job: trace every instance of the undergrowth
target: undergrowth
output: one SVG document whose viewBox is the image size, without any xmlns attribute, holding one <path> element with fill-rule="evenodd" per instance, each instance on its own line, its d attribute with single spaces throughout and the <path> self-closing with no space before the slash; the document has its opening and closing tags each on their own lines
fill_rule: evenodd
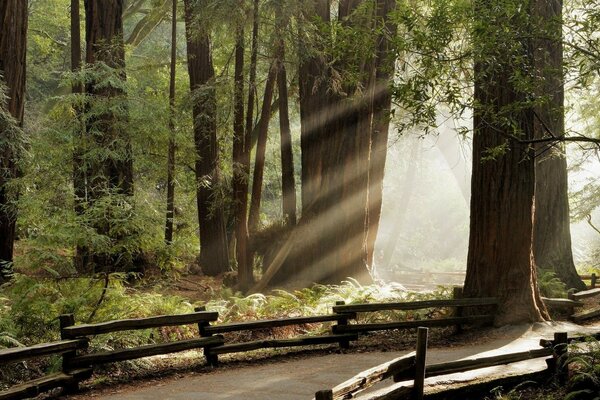
<svg viewBox="0 0 600 400">
<path fill-rule="evenodd" d="M 282 290 L 276 290 L 269 294 L 255 294 L 243 296 L 226 288 L 210 293 L 211 300 L 204 304 L 194 304 L 183 297 L 159 293 L 161 286 L 148 287 L 146 282 L 137 286 L 128 283 L 131 277 L 126 274 L 111 274 L 108 278 L 101 276 L 93 278 L 45 279 L 18 274 L 11 283 L 0 288 L 0 348 L 22 346 L 54 341 L 60 339 L 58 317 L 62 314 L 74 314 L 76 323 L 92 323 L 127 318 L 137 318 L 167 314 L 179 314 L 192 312 L 196 306 L 205 305 L 208 311 L 219 311 L 219 323 L 327 314 L 332 312 L 331 307 L 338 301 L 349 303 L 410 301 L 446 298 L 451 297 L 451 289 L 441 287 L 436 291 L 429 293 L 408 292 L 402 286 L 394 284 L 362 285 L 351 279 L 339 285 L 319 285 L 290 292 Z M 193 325 L 134 331 L 119 332 L 92 337 L 90 345 L 90 352 L 109 350 L 183 339 L 197 336 L 197 327 Z M 60 369 L 60 357 L 51 357 L 46 359 L 20 363 L 0 372 L 0 387 Z M 304 334 L 310 335 L 322 333 L 330 327 L 328 323 L 319 323 L 234 334 L 228 338 L 236 341 L 253 340 L 266 337 L 289 337 Z M 360 321 L 367 321 L 421 319 L 439 311 L 433 310 L 417 310 L 404 312 L 389 311 L 359 315 Z M 152 369 L 152 362 L 147 359 L 109 365 L 102 371 L 112 373 L 123 370 Z"/>
</svg>

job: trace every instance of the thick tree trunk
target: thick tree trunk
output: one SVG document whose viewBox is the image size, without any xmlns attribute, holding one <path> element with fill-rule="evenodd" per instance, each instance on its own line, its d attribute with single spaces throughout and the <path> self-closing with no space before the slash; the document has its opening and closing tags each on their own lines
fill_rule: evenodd
<svg viewBox="0 0 600 400">
<path fill-rule="evenodd" d="M 373 259 L 380 219 L 383 196 L 383 182 L 386 162 L 392 98 L 390 88 L 394 74 L 395 62 L 389 38 L 395 36 L 397 29 L 395 24 L 391 22 L 389 16 L 396 6 L 396 0 L 376 0 L 376 23 L 385 26 L 383 32 L 378 38 L 375 65 L 375 80 L 371 90 L 373 117 L 371 132 L 371 151 L 369 157 L 369 186 L 367 240 L 367 266 L 374 267 Z"/>
<path fill-rule="evenodd" d="M 530 146 L 505 137 L 515 134 L 511 128 L 516 125 L 521 140 L 533 139 L 534 113 L 532 109 L 521 106 L 516 111 L 511 107 L 524 101 L 526 95 L 514 85 L 513 75 L 520 72 L 515 69 L 531 67 L 531 51 L 529 43 L 516 43 L 512 46 L 489 48 L 489 38 L 476 38 L 476 46 L 480 46 L 482 57 L 476 60 L 475 69 L 473 165 L 470 232 L 466 279 L 464 289 L 466 297 L 498 297 L 500 302 L 495 321 L 496 325 L 542 321 L 548 316 L 538 292 L 536 270 L 533 263 L 532 246 L 535 175 L 535 161 Z M 487 15 L 490 11 L 487 0 L 475 3 L 479 10 L 475 15 Z M 504 48 L 520 48 L 519 63 L 511 63 L 518 55 L 501 53 Z M 504 148 L 490 160 L 490 150 Z M 512 28 L 512 21 L 500 20 Z M 505 123 L 507 117 L 513 124 Z"/>
<path fill-rule="evenodd" d="M 248 223 L 250 232 L 253 233 L 259 228 L 260 209 L 264 171 L 266 155 L 266 148 L 271 110 L 271 106 L 277 75 L 277 62 L 271 64 L 267 78 L 262 105 L 260 122 L 258 138 L 255 157 L 255 161 L 249 217 Z"/>
<path fill-rule="evenodd" d="M 0 74 L 6 89 L 7 100 L 0 105 L 6 111 L 15 119 L 17 124 L 22 126 L 23 122 L 25 95 L 26 71 L 27 30 L 28 20 L 28 2 L 20 0 L 3 0 L 0 4 Z M 19 139 L 11 128 L 12 123 L 8 121 L 0 121 L 0 155 L 0 284 L 9 279 L 12 274 L 13 251 L 14 245 L 17 214 L 16 204 L 17 196 L 9 187 L 10 183 L 18 174 L 17 159 L 20 155 L 14 149 L 20 146 L 15 141 Z"/>
<path fill-rule="evenodd" d="M 86 61 L 89 66 L 97 66 L 102 64 L 112 69 L 108 74 L 115 75 L 99 81 L 91 81 L 86 84 L 86 91 L 92 98 L 92 107 L 107 109 L 105 111 L 87 120 L 86 133 L 93 142 L 93 146 L 105 152 L 105 157 L 95 157 L 89 163 L 87 184 L 88 190 L 88 205 L 92 206 L 106 196 L 123 195 L 133 202 L 133 158 L 131 141 L 126 127 L 128 118 L 127 109 L 124 104 L 126 95 L 122 85 L 126 81 L 125 64 L 125 51 L 123 37 L 123 16 L 124 0 L 85 0 L 86 20 Z M 94 272 L 120 271 L 129 270 L 133 267 L 127 259 L 114 254 L 92 254 Z M 111 225 L 115 222 L 109 219 L 94 222 L 97 232 L 117 241 L 123 238 L 112 233 Z M 110 83 L 116 79 L 122 81 L 115 85 Z"/>
<path fill-rule="evenodd" d="M 173 240 L 174 208 L 175 186 L 175 154 L 176 150 L 175 135 L 175 111 L 176 89 L 176 69 L 177 47 L 177 6 L 178 0 L 173 0 L 172 5 L 172 23 L 171 46 L 170 80 L 169 97 L 169 137 L 167 163 L 167 201 L 165 231 L 165 242 L 170 245 Z"/>
<path fill-rule="evenodd" d="M 114 69 L 120 80 L 125 80 L 125 52 L 123 38 L 123 21 L 122 16 L 124 0 L 86 0 L 86 62 L 90 65 L 101 63 Z M 98 188 L 101 192 L 107 189 L 115 189 L 120 193 L 133 196 L 133 162 L 131 142 L 126 130 L 123 125 L 127 117 L 125 112 L 117 112 L 109 111 L 92 123 L 95 132 L 93 136 L 101 147 L 115 151 L 117 156 L 108 158 L 99 169 L 102 173 L 96 173 L 91 183 L 92 191 Z M 125 95 L 123 88 L 107 85 L 103 81 L 101 86 L 93 82 L 87 84 L 86 91 L 91 95 L 108 99 L 116 99 Z M 100 193 L 94 193 L 96 199 Z"/>
<path fill-rule="evenodd" d="M 248 223 L 247 216 L 248 194 L 248 176 L 245 170 L 246 163 L 245 158 L 246 152 L 245 148 L 244 111 L 244 34 L 243 28 L 238 28 L 236 35 L 234 83 L 234 112 L 233 165 L 233 196 L 235 211 L 235 222 L 236 256 L 238 271 L 238 282 L 240 289 L 247 290 L 254 282 L 252 263 L 248 259 Z"/>
<path fill-rule="evenodd" d="M 311 211 L 318 196 L 322 178 L 322 149 L 321 138 L 326 137 L 327 116 L 329 107 L 329 98 L 326 75 L 327 71 L 327 60 L 310 50 L 310 42 L 305 38 L 308 34 L 301 29 L 300 36 L 300 53 L 299 82 L 301 133 L 301 158 L 302 170 L 301 174 L 302 190 L 302 218 L 309 218 L 313 211 Z M 304 21 L 311 21 L 317 18 L 326 23 L 330 21 L 330 5 L 328 0 L 311 0 L 304 11 Z"/>
<path fill-rule="evenodd" d="M 533 240 L 535 260 L 537 267 L 555 271 L 558 277 L 570 288 L 585 290 L 586 286 L 579 277 L 574 264 L 571 243 L 567 164 L 564 145 L 560 144 L 550 146 L 546 144 L 537 147 L 535 209 L 534 232 Z M 542 29 L 547 32 L 546 39 L 540 39 L 535 47 L 536 72 L 540 78 L 539 83 L 540 96 L 546 99 L 536 108 L 535 129 L 535 138 L 555 136 L 559 137 L 564 134 L 564 95 L 562 29 L 562 0 L 534 0 L 533 14 L 543 23 Z"/>
<path fill-rule="evenodd" d="M 215 73 L 212 61 L 210 34 L 203 28 L 203 24 L 195 18 L 200 2 L 193 0 L 185 0 L 186 33 L 188 53 L 188 67 L 190 78 L 190 86 L 195 98 L 193 106 L 195 147 L 196 147 L 196 162 L 195 166 L 197 185 L 197 200 L 200 232 L 201 250 L 200 261 L 203 272 L 209 275 L 217 275 L 226 271 L 229 265 L 228 258 L 228 246 L 224 218 L 223 207 L 214 203 L 220 181 L 220 173 L 218 163 L 217 122 L 216 95 L 214 84 Z"/>
</svg>

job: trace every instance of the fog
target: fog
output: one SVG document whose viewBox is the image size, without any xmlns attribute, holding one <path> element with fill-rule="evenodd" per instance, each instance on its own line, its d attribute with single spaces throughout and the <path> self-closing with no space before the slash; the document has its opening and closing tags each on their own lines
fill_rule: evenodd
<svg viewBox="0 0 600 400">
<path fill-rule="evenodd" d="M 384 185 L 384 193 L 381 222 L 376 248 L 376 270 L 380 278 L 392 280 L 398 273 L 417 271 L 429 272 L 444 271 L 464 271 L 466 267 L 469 229 L 469 209 L 471 162 L 471 141 L 457 134 L 454 121 L 440 119 L 438 131 L 434 134 L 421 135 L 417 132 L 401 135 L 391 131 Z M 570 173 L 569 177 L 570 191 L 574 192 L 600 177 L 600 162 L 596 153 L 587 151 L 584 155 L 574 144 L 568 148 Z M 575 261 L 578 268 L 600 264 L 594 257 L 594 251 L 600 247 L 600 235 L 584 220 L 571 225 Z M 600 226 L 600 212 L 596 209 L 592 219 Z"/>
</svg>

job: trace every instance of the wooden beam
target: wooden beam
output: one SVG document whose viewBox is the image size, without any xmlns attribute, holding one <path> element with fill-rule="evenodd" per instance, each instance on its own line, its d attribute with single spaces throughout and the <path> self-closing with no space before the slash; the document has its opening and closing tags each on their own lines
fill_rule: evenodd
<svg viewBox="0 0 600 400">
<path fill-rule="evenodd" d="M 528 351 L 485 357 L 473 358 L 469 358 L 461 360 L 442 363 L 427 365 L 426 378 L 468 371 L 513 363 L 543 357 L 549 357 L 553 355 L 553 350 L 549 348 L 543 348 Z M 405 374 L 396 375 L 394 379 L 396 382 L 400 382 L 412 379 L 412 373 L 403 373 Z"/>
<path fill-rule="evenodd" d="M 308 336 L 291 339 L 269 340 L 263 340 L 217 346 L 210 349 L 211 354 L 223 354 L 250 351 L 267 348 L 275 348 L 292 347 L 313 345 L 337 343 L 341 340 L 357 340 L 358 336 L 355 334 L 346 334 L 344 335 Z"/>
<path fill-rule="evenodd" d="M 154 344 L 134 348 L 109 351 L 84 355 L 76 357 L 70 360 L 71 365 L 76 366 L 89 366 L 114 362 L 128 360 L 157 355 L 166 354 L 216 345 L 224 343 L 223 337 L 217 336 L 211 336 L 213 337 L 199 338 L 186 340 L 161 344 Z"/>
<path fill-rule="evenodd" d="M 72 338 L 129 330 L 135 330 L 179 325 L 194 324 L 203 321 L 216 321 L 218 318 L 218 312 L 195 312 L 195 313 L 176 315 L 166 315 L 146 318 L 118 320 L 95 324 L 88 324 L 65 327 L 62 331 L 65 337 Z"/>
<path fill-rule="evenodd" d="M 389 378 L 397 374 L 401 374 L 408 370 L 413 371 L 415 363 L 415 352 L 400 357 L 362 372 L 336 386 L 331 390 L 333 399 L 339 399 L 352 398 L 356 394 L 374 385 L 379 382 Z"/>
<path fill-rule="evenodd" d="M 0 400 L 19 400 L 21 399 L 35 397 L 44 392 L 59 387 L 68 386 L 81 380 L 91 377 L 92 369 L 80 369 L 69 374 L 61 373 L 53 374 L 12 387 L 5 391 L 0 392 Z"/>
<path fill-rule="evenodd" d="M 343 321 L 349 317 L 346 315 L 332 314 L 332 315 L 286 318 L 267 320 L 262 320 L 213 325 L 204 327 L 204 332 L 207 334 L 223 333 L 237 331 L 270 328 L 293 325 L 337 321 Z"/>
<path fill-rule="evenodd" d="M 432 300 L 409 302 L 382 303 L 362 304 L 353 304 L 333 307 L 333 312 L 371 312 L 389 310 L 410 310 L 430 308 L 451 307 L 485 306 L 498 305 L 498 298 L 464 298 L 462 299 Z"/>
<path fill-rule="evenodd" d="M 591 289 L 574 293 L 572 296 L 574 300 L 578 300 L 586 298 L 594 297 L 600 295 L 600 288 L 593 288 L 595 289 Z"/>
<path fill-rule="evenodd" d="M 484 323 L 492 323 L 494 319 L 494 315 L 474 315 L 476 316 L 459 317 L 425 320 L 408 321 L 385 323 L 359 324 L 355 324 L 344 326 L 334 326 L 333 329 L 334 333 L 368 332 L 395 329 L 412 329 L 420 327 L 441 327 L 467 324 Z"/>
<path fill-rule="evenodd" d="M 0 364 L 4 364 L 16 362 L 33 358 L 57 354 L 61 354 L 79 349 L 87 348 L 88 344 L 88 341 L 84 339 L 78 339 L 76 340 L 70 340 L 47 343 L 26 347 L 9 348 L 0 350 Z"/>
<path fill-rule="evenodd" d="M 580 307 L 584 305 L 582 302 L 574 300 L 562 298 L 549 298 L 541 297 L 545 305 L 554 308 L 567 308 Z"/>
<path fill-rule="evenodd" d="M 579 313 L 574 314 L 570 317 L 574 322 L 578 322 L 594 318 L 600 317 L 600 307 L 596 307 L 596 308 L 589 310 L 583 311 Z"/>
<path fill-rule="evenodd" d="M 423 327 L 419 327 L 417 334 L 417 341 L 415 365 L 414 385 L 412 398 L 415 400 L 423 400 L 424 394 L 424 382 L 426 374 L 426 363 L 428 340 L 428 328 Z"/>
</svg>

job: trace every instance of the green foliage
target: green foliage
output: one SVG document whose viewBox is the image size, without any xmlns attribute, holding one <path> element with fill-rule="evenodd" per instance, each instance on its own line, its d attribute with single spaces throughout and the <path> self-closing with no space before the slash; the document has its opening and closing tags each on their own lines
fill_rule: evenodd
<svg viewBox="0 0 600 400">
<path fill-rule="evenodd" d="M 585 344 L 583 349 L 572 345 L 572 351 L 570 351 L 568 360 L 569 370 L 572 371 L 569 378 L 565 400 L 596 400 L 600 399 L 600 343 L 594 339 L 590 339 Z"/>
<path fill-rule="evenodd" d="M 541 296 L 551 298 L 567 298 L 567 289 L 565 284 L 559 279 L 554 271 L 546 270 L 538 270 L 538 285 L 540 292 Z"/>
<path fill-rule="evenodd" d="M 58 315 L 73 313 L 77 323 L 99 322 L 116 319 L 154 316 L 164 314 L 178 314 L 193 311 L 193 306 L 181 297 L 139 291 L 125 283 L 129 276 L 122 274 L 111 274 L 107 288 L 103 277 L 98 278 L 44 279 L 20 275 L 11 283 L 2 287 L 0 293 L 0 305 L 4 311 L 0 314 L 0 330 L 6 338 L 28 345 L 52 341 L 59 339 Z M 133 333 L 104 335 L 93 342 L 102 347 L 110 343 L 115 346 L 146 343 L 166 339 L 162 333 L 156 334 L 149 330 Z"/>
<path fill-rule="evenodd" d="M 450 298 L 451 292 L 450 288 L 441 287 L 436 291 L 429 293 L 408 292 L 401 286 L 394 284 L 384 284 L 362 285 L 354 280 L 349 280 L 337 285 L 315 285 L 310 288 L 301 289 L 290 292 L 283 290 L 275 290 L 272 295 L 255 294 L 245 297 L 234 295 L 228 290 L 215 294 L 215 298 L 207 303 L 207 309 L 219 312 L 221 322 L 228 322 L 244 320 L 329 314 L 337 301 L 343 301 L 347 304 L 360 303 L 411 301 Z M 361 316 L 364 321 L 410 319 L 422 319 L 433 310 L 417 310 L 409 312 L 399 312 L 389 311 Z"/>
</svg>

